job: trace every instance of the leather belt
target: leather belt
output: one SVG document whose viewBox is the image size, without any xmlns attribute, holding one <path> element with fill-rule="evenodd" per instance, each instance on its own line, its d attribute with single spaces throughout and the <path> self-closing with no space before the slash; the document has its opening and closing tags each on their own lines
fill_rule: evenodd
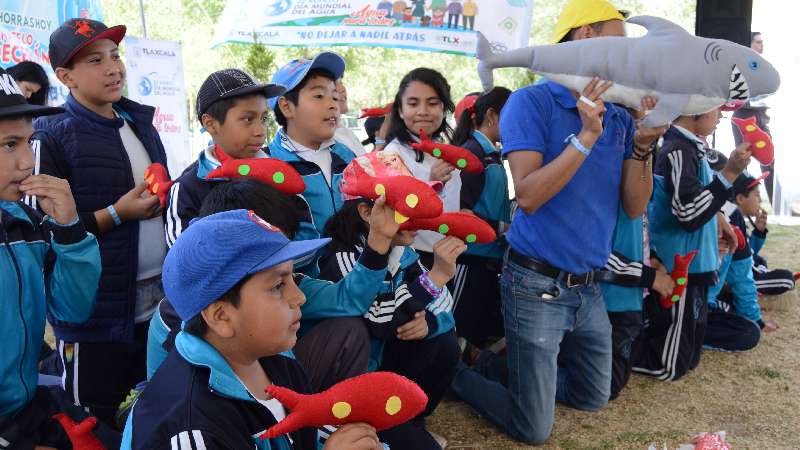
<svg viewBox="0 0 800 450">
<path fill-rule="evenodd" d="M 575 274 L 561 270 L 544 262 L 528 257 L 517 252 L 513 248 L 509 248 L 509 259 L 515 263 L 541 274 L 554 279 L 558 279 L 561 276 L 566 287 L 571 288 L 579 286 L 591 284 L 595 281 L 595 271 L 591 271 L 581 274 Z"/>
</svg>

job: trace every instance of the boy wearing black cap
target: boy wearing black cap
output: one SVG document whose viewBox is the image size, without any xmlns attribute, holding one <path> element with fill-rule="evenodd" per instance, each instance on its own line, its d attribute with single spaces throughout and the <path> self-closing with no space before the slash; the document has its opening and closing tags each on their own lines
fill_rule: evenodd
<svg viewBox="0 0 800 450">
<path fill-rule="evenodd" d="M 220 165 L 220 151 L 233 159 L 262 158 L 267 156 L 262 149 L 267 136 L 268 99 L 282 94 L 285 89 L 280 85 L 259 83 L 247 73 L 238 69 L 224 69 L 210 74 L 202 85 L 198 93 L 196 104 L 197 119 L 212 137 L 213 144 L 200 154 L 197 161 L 188 167 L 172 186 L 167 204 L 165 233 L 167 246 L 171 247 L 192 219 L 197 217 L 202 201 L 215 183 L 206 180 L 206 176 Z"/>
<path fill-rule="evenodd" d="M 63 410 L 49 389 L 37 386 L 37 351 L 44 337 L 46 314 L 58 319 L 79 322 L 86 320 L 91 313 L 100 272 L 100 255 L 95 237 L 87 233 L 78 215 L 69 185 L 65 180 L 46 175 L 33 175 L 35 160 L 30 141 L 33 131 L 31 117 L 59 113 L 61 109 L 27 104 L 17 84 L 5 70 L 0 69 L 0 248 L 0 337 L 3 347 L 0 357 L 0 448 L 32 448 L 36 446 L 72 447 L 64 431 L 53 419 L 53 415 Z M 19 201 L 24 194 L 35 195 L 44 216 Z"/>
<path fill-rule="evenodd" d="M 136 103 L 122 96 L 126 68 L 120 58 L 118 45 L 127 30 L 123 24 L 109 28 L 103 23 L 87 19 L 69 19 L 51 34 L 49 52 L 51 64 L 58 78 L 70 91 L 63 113 L 38 119 L 34 124 L 41 144 L 41 172 L 66 179 L 74 192 L 78 213 L 87 230 L 98 237 L 103 264 L 94 313 L 88 321 L 81 324 L 60 320 L 53 321 L 59 352 L 65 368 L 64 385 L 74 404 L 90 408 L 95 415 L 110 422 L 117 407 L 131 387 L 145 378 L 145 353 L 148 322 L 158 301 L 164 296 L 161 286 L 161 267 L 166 250 L 163 240 L 163 223 L 158 197 L 146 195 L 143 174 L 149 164 L 157 162 L 166 166 L 165 150 L 153 125 L 154 108 Z"/>
<path fill-rule="evenodd" d="M 126 425 L 122 449 L 313 449 L 317 448 L 316 430 L 307 428 L 269 440 L 258 438 L 264 431 L 284 418 L 287 412 L 278 401 L 267 396 L 263 389 L 274 383 L 301 393 L 310 393 L 302 368 L 295 359 L 279 354 L 292 348 L 296 341 L 305 297 L 293 280 L 293 261 L 326 245 L 328 239 L 289 241 L 280 230 L 250 211 L 234 210 L 201 218 L 185 231 L 169 251 L 164 266 L 165 291 L 185 326 L 175 339 L 175 346 L 134 405 Z M 365 424 L 351 424 L 342 427 L 330 436 L 325 445 L 327 449 L 378 449 L 380 445 L 373 429 Z"/>
</svg>

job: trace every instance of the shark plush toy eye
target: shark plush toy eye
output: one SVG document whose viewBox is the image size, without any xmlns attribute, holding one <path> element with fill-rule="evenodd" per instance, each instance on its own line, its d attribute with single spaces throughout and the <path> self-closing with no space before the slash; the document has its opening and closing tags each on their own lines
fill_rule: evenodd
<svg viewBox="0 0 800 450">
<path fill-rule="evenodd" d="M 657 98 L 657 105 L 643 120 L 645 127 L 657 127 L 669 124 L 680 115 L 699 115 L 715 109 L 730 101 L 745 101 L 775 93 L 780 85 L 779 74 L 772 65 L 751 49 L 726 40 L 697 37 L 670 21 L 652 16 L 631 17 L 627 22 L 643 26 L 648 31 L 645 36 L 634 38 L 612 36 L 573 41 L 551 45 L 528 47 L 497 54 L 492 52 L 492 44 L 480 33 L 477 51 L 479 75 L 485 90 L 491 89 L 493 82 L 492 69 L 504 67 L 524 67 L 579 93 L 594 76 L 615 83 L 602 96 L 603 100 L 638 109 L 644 96 Z"/>
</svg>

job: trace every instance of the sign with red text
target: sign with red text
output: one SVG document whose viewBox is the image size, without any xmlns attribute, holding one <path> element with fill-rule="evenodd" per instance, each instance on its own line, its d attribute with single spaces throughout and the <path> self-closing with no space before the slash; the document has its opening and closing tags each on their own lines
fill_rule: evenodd
<svg viewBox="0 0 800 450">
<path fill-rule="evenodd" d="M 153 124 L 158 132 L 166 150 L 169 172 L 176 178 L 192 161 L 189 138 L 187 99 L 184 82 L 183 67 L 180 44 L 176 42 L 150 40 L 133 37 L 125 37 L 128 97 L 133 100 L 156 108 Z"/>
<path fill-rule="evenodd" d="M 34 1 L 12 0 L 0 0 L 0 66 L 7 68 L 24 61 L 33 61 L 42 66 L 50 77 L 51 86 L 47 101 L 54 105 L 61 105 L 70 91 L 59 83 L 52 70 L 48 53 L 50 34 L 69 18 L 88 18 L 102 21 L 101 0 L 40 0 Z"/>
<path fill-rule="evenodd" d="M 246 0 L 229 0 L 221 17 L 212 46 L 230 42 L 253 43 L 253 32 L 264 45 L 301 46 L 364 45 L 403 48 L 468 55 L 475 55 L 478 30 L 486 36 L 495 51 L 505 51 L 529 45 L 533 0 L 273 0 L 258 2 Z"/>
</svg>

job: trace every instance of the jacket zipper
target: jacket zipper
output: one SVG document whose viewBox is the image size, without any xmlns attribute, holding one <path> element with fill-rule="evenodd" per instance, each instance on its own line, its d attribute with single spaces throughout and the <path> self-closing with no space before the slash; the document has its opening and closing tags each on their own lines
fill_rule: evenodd
<svg viewBox="0 0 800 450">
<path fill-rule="evenodd" d="M 3 240 L 4 246 L 10 257 L 14 266 L 17 277 L 18 287 L 18 308 L 20 319 L 24 329 L 23 338 L 23 349 L 18 368 L 18 374 L 22 385 L 25 391 L 25 397 L 27 400 L 30 396 L 30 391 L 25 381 L 23 371 L 23 367 L 28 348 L 28 329 L 23 312 L 22 279 L 21 270 L 14 252 L 8 241 L 8 236 L 4 227 L 3 229 Z"/>
</svg>

